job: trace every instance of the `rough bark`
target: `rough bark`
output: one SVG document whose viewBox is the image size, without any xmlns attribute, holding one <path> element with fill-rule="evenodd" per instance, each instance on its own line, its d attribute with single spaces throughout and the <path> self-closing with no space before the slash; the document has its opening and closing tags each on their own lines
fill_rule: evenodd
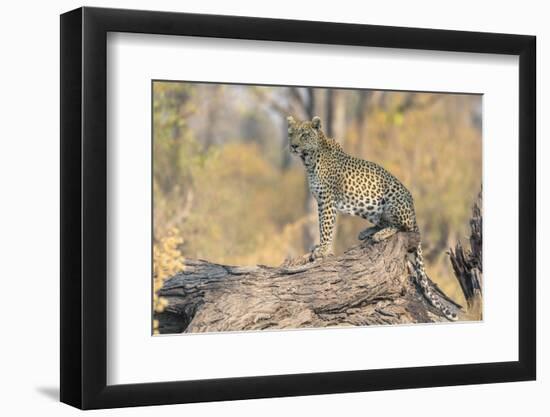
<svg viewBox="0 0 550 417">
<path fill-rule="evenodd" d="M 450 249 L 449 253 L 452 266 L 456 277 L 460 285 L 468 306 L 468 315 L 470 319 L 475 319 L 480 320 L 482 317 L 482 192 L 480 191 L 477 201 L 474 204 L 472 210 L 472 217 L 470 221 L 471 234 L 469 240 L 470 248 L 465 250 L 459 241 L 454 250 Z"/>
<path fill-rule="evenodd" d="M 185 270 L 167 280 L 159 294 L 168 300 L 168 306 L 164 312 L 155 316 L 159 320 L 161 333 L 232 331 L 271 329 L 418 323 L 446 321 L 445 317 L 428 303 L 410 276 L 410 253 L 417 245 L 419 237 L 416 233 L 399 233 L 380 243 L 365 242 L 346 251 L 343 255 L 297 266 L 268 267 L 259 265 L 250 267 L 221 265 L 201 260 L 186 260 Z M 457 310 L 457 305 L 447 299 L 450 306 Z"/>
</svg>

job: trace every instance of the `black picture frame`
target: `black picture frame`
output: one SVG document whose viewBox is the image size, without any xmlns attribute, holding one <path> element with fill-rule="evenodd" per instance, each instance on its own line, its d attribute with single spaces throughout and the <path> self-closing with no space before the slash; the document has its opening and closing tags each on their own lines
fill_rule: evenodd
<svg viewBox="0 0 550 417">
<path fill-rule="evenodd" d="M 79 408 L 86 409 L 337 393 L 532 380 L 536 378 L 536 93 L 536 38 L 532 36 L 287 20 L 162 12 L 93 8 L 84 7 L 61 15 L 61 311 L 61 401 Z M 108 32 L 121 32 L 327 44 L 516 55 L 519 62 L 519 361 L 506 362 L 264 376 L 107 386 L 107 252 L 107 110 L 106 38 Z"/>
</svg>

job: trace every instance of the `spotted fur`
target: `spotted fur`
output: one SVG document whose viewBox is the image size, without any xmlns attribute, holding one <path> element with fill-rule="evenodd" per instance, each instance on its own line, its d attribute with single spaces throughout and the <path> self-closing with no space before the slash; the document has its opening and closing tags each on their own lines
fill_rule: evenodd
<svg viewBox="0 0 550 417">
<path fill-rule="evenodd" d="M 320 243 L 312 250 L 312 259 L 320 258 L 331 254 L 337 212 L 358 216 L 370 221 L 374 226 L 363 231 L 358 235 L 361 240 L 369 238 L 376 242 L 383 240 L 400 231 L 410 231 L 419 232 L 415 213 L 413 197 L 404 185 L 393 175 L 377 164 L 348 155 L 334 139 L 326 137 L 321 128 L 321 121 L 319 117 L 315 117 L 310 121 L 299 122 L 288 116 L 288 131 L 290 152 L 301 158 L 305 167 L 310 190 L 318 204 Z M 440 297 L 431 286 L 425 272 L 421 244 L 419 243 L 415 255 L 416 269 L 416 281 L 431 304 L 442 311 L 449 320 L 456 320 L 456 315 L 443 305 Z"/>
</svg>

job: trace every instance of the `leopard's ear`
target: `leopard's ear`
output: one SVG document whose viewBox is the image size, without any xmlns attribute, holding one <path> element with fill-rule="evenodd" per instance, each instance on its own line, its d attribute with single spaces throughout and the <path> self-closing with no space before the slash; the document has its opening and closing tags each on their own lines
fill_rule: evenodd
<svg viewBox="0 0 550 417">
<path fill-rule="evenodd" d="M 314 117 L 313 118 L 311 124 L 313 128 L 317 130 L 321 128 L 321 121 L 320 117 L 316 116 Z"/>
<path fill-rule="evenodd" d="M 288 134 L 293 134 L 296 123 L 296 122 L 292 116 L 288 116 L 287 118 L 288 126 Z"/>
</svg>

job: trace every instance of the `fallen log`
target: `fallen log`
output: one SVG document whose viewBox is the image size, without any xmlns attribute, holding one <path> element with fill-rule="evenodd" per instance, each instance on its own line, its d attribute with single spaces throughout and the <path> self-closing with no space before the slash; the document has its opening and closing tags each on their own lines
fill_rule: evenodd
<svg viewBox="0 0 550 417">
<path fill-rule="evenodd" d="M 401 232 L 380 243 L 366 241 L 348 250 L 340 256 L 334 256 L 302 265 L 273 267 L 259 265 L 253 266 L 228 266 L 201 260 L 186 259 L 184 270 L 166 281 L 159 293 L 168 303 L 164 311 L 154 315 L 159 323 L 159 333 L 205 332 L 308 328 L 423 323 L 447 321 L 440 311 L 430 305 L 410 277 L 411 253 L 417 246 L 419 239 L 418 234 Z M 448 307 L 460 313 L 460 307 L 438 290 Z"/>
</svg>

